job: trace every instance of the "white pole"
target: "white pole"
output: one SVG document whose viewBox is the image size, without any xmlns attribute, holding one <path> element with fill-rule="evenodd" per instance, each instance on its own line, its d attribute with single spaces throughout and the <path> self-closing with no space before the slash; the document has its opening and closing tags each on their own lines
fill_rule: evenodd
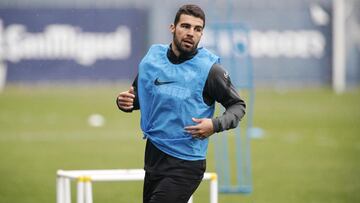
<svg viewBox="0 0 360 203">
<path fill-rule="evenodd" d="M 2 92 L 4 90 L 6 81 L 7 68 L 5 63 L 4 62 L 0 62 L 0 92 Z"/>
<path fill-rule="evenodd" d="M 6 81 L 7 67 L 3 57 L 4 55 L 4 51 L 3 38 L 4 40 L 3 31 L 3 23 L 1 19 L 0 20 L 0 92 L 2 92 L 5 86 Z"/>
<path fill-rule="evenodd" d="M 85 181 L 85 197 L 86 203 L 93 203 L 92 190 L 92 184 L 90 180 L 91 179 L 89 179 Z"/>
<path fill-rule="evenodd" d="M 218 181 L 217 176 L 216 174 L 212 174 L 212 176 L 210 180 L 210 203 L 218 203 Z"/>
<path fill-rule="evenodd" d="M 339 94 L 344 92 L 346 87 L 346 52 L 345 45 L 346 41 L 345 36 L 345 0 L 333 0 L 333 30 L 332 28 L 333 36 L 333 55 L 332 82 L 334 91 Z"/>
<path fill-rule="evenodd" d="M 65 197 L 64 201 L 66 201 L 63 203 L 71 203 L 71 183 L 69 178 L 61 178 L 63 179 L 64 191 L 64 199 Z"/>
<path fill-rule="evenodd" d="M 57 184 L 56 188 L 57 192 L 56 191 L 57 196 L 56 194 L 57 199 L 57 203 L 64 203 L 64 195 L 63 178 L 61 177 L 57 177 Z"/>
<path fill-rule="evenodd" d="M 187 203 L 193 203 L 193 196 L 191 196 Z"/>
<path fill-rule="evenodd" d="M 77 203 L 84 203 L 84 182 L 83 177 L 81 177 L 78 179 L 77 186 Z"/>
</svg>

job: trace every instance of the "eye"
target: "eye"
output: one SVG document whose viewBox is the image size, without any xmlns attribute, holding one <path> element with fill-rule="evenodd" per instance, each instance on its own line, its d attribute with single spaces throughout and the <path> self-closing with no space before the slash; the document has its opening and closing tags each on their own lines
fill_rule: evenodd
<svg viewBox="0 0 360 203">
<path fill-rule="evenodd" d="M 200 32 L 204 31 L 203 30 L 203 28 L 199 26 L 196 26 L 195 29 L 195 31 Z"/>
<path fill-rule="evenodd" d="M 190 29 L 191 27 L 191 25 L 189 24 L 181 24 L 182 29 L 183 28 Z"/>
</svg>

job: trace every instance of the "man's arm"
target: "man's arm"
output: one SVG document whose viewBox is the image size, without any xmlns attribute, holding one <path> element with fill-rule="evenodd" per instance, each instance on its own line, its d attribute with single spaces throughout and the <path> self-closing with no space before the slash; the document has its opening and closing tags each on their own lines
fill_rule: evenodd
<svg viewBox="0 0 360 203">
<path fill-rule="evenodd" d="M 134 110 L 138 110 L 139 108 L 139 104 L 137 90 L 137 86 L 138 74 L 135 79 L 132 84 L 132 85 L 128 91 L 121 92 L 118 96 L 116 100 L 116 105 L 117 103 L 118 108 L 124 112 L 131 112 Z"/>
<path fill-rule="evenodd" d="M 221 132 L 229 129 L 236 128 L 239 122 L 243 117 L 245 113 L 246 106 L 244 101 L 240 97 L 235 88 L 231 82 L 229 74 L 218 64 L 214 64 L 210 71 L 204 90 L 203 94 L 205 103 L 209 105 L 214 103 L 214 101 L 219 102 L 226 109 L 224 113 L 220 116 L 212 119 L 214 132 Z"/>
<path fill-rule="evenodd" d="M 221 103 L 226 109 L 224 113 L 220 116 L 212 119 L 204 118 L 193 118 L 193 121 L 197 124 L 192 126 L 186 126 L 185 129 L 188 133 L 192 134 L 192 136 L 196 138 L 203 139 L 210 136 L 215 132 L 219 132 L 230 129 L 236 127 L 241 119 L 245 114 L 245 102 L 241 99 L 236 90 L 232 84 L 229 76 L 227 72 L 218 64 L 214 64 L 211 69 L 208 76 L 203 92 L 203 97 L 204 101 L 208 106 L 213 105 L 215 101 Z"/>
</svg>

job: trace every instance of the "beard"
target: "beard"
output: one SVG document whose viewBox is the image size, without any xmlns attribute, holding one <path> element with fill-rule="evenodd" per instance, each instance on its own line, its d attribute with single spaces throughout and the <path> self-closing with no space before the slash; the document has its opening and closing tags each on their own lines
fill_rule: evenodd
<svg viewBox="0 0 360 203">
<path fill-rule="evenodd" d="M 176 32 L 173 35 L 173 40 L 175 45 L 177 49 L 180 53 L 182 55 L 186 54 L 185 55 L 193 53 L 196 49 L 197 49 L 198 45 L 199 42 L 195 43 L 193 40 L 192 46 L 188 46 L 184 45 L 183 41 L 181 41 L 177 38 L 175 34 Z"/>
</svg>

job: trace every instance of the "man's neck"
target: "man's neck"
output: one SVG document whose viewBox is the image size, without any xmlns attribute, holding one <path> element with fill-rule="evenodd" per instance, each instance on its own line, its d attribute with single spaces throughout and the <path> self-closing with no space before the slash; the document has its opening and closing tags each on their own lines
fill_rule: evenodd
<svg viewBox="0 0 360 203">
<path fill-rule="evenodd" d="M 190 53 L 183 53 L 178 51 L 178 55 L 176 54 L 174 50 L 174 46 L 173 43 L 171 43 L 167 55 L 168 58 L 171 62 L 175 64 L 179 64 L 185 61 L 192 59 L 197 53 L 197 49 Z M 175 50 L 177 50 L 176 47 Z"/>
</svg>

